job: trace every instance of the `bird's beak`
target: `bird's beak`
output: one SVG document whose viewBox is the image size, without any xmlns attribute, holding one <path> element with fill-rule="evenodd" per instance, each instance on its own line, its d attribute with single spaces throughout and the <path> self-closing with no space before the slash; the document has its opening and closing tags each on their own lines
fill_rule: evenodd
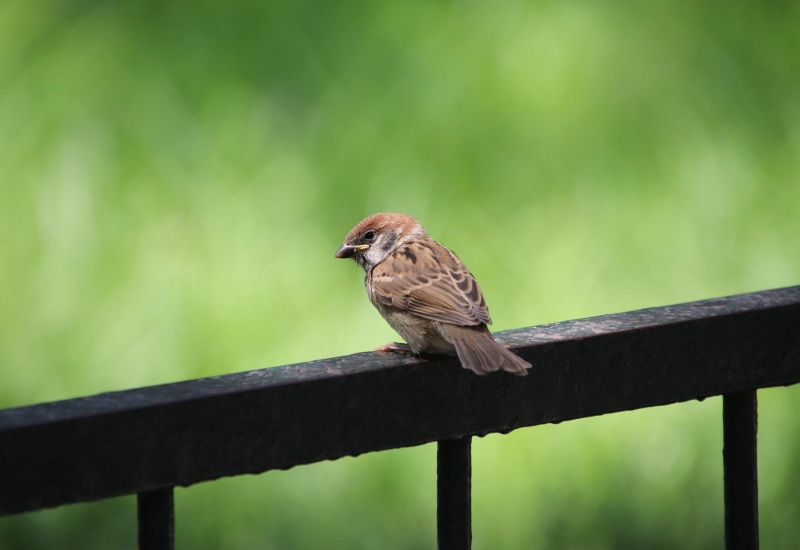
<svg viewBox="0 0 800 550">
<path fill-rule="evenodd" d="M 345 244 L 336 252 L 335 257 L 338 258 L 349 258 L 353 256 L 356 252 L 368 249 L 370 245 L 360 245 L 354 246 Z"/>
</svg>

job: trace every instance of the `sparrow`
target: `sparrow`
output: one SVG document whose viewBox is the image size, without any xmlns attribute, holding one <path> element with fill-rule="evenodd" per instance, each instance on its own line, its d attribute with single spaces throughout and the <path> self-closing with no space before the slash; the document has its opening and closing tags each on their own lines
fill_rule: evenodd
<svg viewBox="0 0 800 550">
<path fill-rule="evenodd" d="M 353 258 L 365 271 L 365 284 L 370 301 L 385 319 L 408 343 L 392 343 L 379 347 L 375 351 L 421 354 L 457 354 L 463 367 L 481 375 L 500 369 L 522 376 L 526 375 L 530 364 L 494 340 L 487 326 L 492 323 L 484 296 L 473 275 L 453 252 L 430 237 L 416 218 L 404 214 L 378 213 L 365 218 L 349 232 L 343 244 L 335 254 L 335 258 Z"/>
</svg>

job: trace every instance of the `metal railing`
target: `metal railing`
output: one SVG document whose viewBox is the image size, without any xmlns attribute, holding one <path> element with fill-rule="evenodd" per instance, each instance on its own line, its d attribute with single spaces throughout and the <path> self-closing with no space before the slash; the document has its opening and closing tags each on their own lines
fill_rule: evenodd
<svg viewBox="0 0 800 550">
<path fill-rule="evenodd" d="M 800 290 L 800 286 L 507 331 L 495 335 L 535 366 L 525 378 L 496 373 L 481 377 L 460 368 L 457 358 L 421 359 L 373 352 L 0 411 L 0 516 L 138 493 L 139 548 L 173 548 L 173 488 L 224 477 L 291 467 L 351 455 L 438 442 L 438 539 L 440 548 L 469 548 L 471 541 L 471 437 L 524 427 L 723 395 L 725 527 L 727 548 L 758 548 L 756 436 L 756 389 L 800 383 Z"/>
</svg>

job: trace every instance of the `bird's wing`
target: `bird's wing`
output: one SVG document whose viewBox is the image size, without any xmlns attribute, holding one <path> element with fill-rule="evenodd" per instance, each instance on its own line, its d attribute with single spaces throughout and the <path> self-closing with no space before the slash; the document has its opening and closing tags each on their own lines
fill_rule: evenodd
<svg viewBox="0 0 800 550">
<path fill-rule="evenodd" d="M 372 299 L 385 305 L 404 309 L 425 318 L 463 326 L 473 326 L 483 323 L 492 324 L 484 296 L 473 275 L 453 252 L 431 239 L 405 244 L 397 249 L 371 271 L 367 285 Z"/>
</svg>

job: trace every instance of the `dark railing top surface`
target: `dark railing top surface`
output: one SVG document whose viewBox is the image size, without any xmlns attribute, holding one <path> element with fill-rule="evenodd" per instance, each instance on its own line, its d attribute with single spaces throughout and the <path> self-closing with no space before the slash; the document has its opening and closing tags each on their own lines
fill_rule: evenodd
<svg viewBox="0 0 800 550">
<path fill-rule="evenodd" d="M 366 452 L 415 445 L 455 437 L 508 431 L 521 427 L 702 398 L 731 392 L 800 382 L 800 290 L 799 286 L 506 331 L 495 335 L 534 365 L 529 376 L 522 378 L 495 372 L 482 378 L 460 368 L 456 358 L 424 359 L 372 352 L 30 406 L 0 410 L 0 515 L 203 481 L 229 475 L 260 472 Z"/>
</svg>

